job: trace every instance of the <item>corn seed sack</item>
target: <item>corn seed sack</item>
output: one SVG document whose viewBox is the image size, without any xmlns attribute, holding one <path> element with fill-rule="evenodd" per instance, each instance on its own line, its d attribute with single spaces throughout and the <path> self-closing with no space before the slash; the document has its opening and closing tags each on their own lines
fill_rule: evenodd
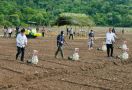
<svg viewBox="0 0 132 90">
<path fill-rule="evenodd" d="M 73 54 L 73 55 L 68 57 L 69 60 L 79 60 L 79 56 L 78 51 L 79 53 L 79 48 L 75 48 L 75 50 Z"/>
<path fill-rule="evenodd" d="M 106 45 L 103 45 L 102 47 L 102 51 L 106 52 L 105 51 L 107 50 Z"/>
<path fill-rule="evenodd" d="M 125 50 L 129 49 L 127 47 L 127 41 L 124 41 L 122 45 L 121 44 L 120 49 Z"/>
<path fill-rule="evenodd" d="M 73 60 L 79 60 L 79 54 L 78 53 L 74 53 L 73 56 Z"/>
<path fill-rule="evenodd" d="M 126 60 L 130 57 L 129 56 L 127 52 L 123 52 L 122 54 L 118 56 L 121 60 Z"/>
<path fill-rule="evenodd" d="M 105 52 L 107 49 L 105 41 L 104 43 L 103 41 L 102 50 L 103 51 Z"/>
<path fill-rule="evenodd" d="M 37 54 L 38 56 L 38 51 L 37 50 L 33 50 L 33 54 L 31 59 L 26 62 L 33 64 L 37 64 L 38 62 L 38 58 Z"/>
<path fill-rule="evenodd" d="M 129 58 L 129 54 L 128 53 L 129 49 L 125 49 L 127 50 L 123 50 L 123 51 L 118 57 L 122 60 L 127 60 Z"/>
<path fill-rule="evenodd" d="M 123 44 L 121 48 L 122 50 L 126 50 L 127 49 L 127 45 L 125 44 Z"/>
<path fill-rule="evenodd" d="M 107 49 L 106 44 L 104 41 L 103 44 L 101 48 L 97 48 L 97 50 L 104 51 L 104 53 Z"/>
</svg>

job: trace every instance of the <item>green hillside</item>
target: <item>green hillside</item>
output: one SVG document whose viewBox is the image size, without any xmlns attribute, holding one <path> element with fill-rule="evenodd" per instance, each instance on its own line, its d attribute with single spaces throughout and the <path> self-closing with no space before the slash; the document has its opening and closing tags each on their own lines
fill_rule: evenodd
<svg viewBox="0 0 132 90">
<path fill-rule="evenodd" d="M 24 26 L 28 24 L 28 23 L 35 22 L 39 25 L 45 25 L 54 24 L 57 20 L 60 14 L 63 13 L 76 13 L 85 14 L 89 16 L 94 22 L 97 26 L 121 26 L 128 27 L 132 26 L 132 0 L 0 0 L 0 25 L 22 25 Z"/>
</svg>

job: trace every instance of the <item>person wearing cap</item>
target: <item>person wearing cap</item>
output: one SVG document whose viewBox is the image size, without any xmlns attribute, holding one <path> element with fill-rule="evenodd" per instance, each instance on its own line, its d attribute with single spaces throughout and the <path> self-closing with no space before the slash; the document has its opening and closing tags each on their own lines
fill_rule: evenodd
<svg viewBox="0 0 132 90">
<path fill-rule="evenodd" d="M 65 40 L 64 39 L 64 32 L 62 30 L 61 32 L 57 37 L 57 51 L 55 53 L 55 58 L 57 58 L 58 52 L 61 52 L 61 57 L 64 58 L 63 49 L 63 45 Z"/>
<path fill-rule="evenodd" d="M 24 27 L 18 35 L 17 35 L 16 39 L 17 49 L 16 60 L 17 60 L 19 55 L 21 54 L 21 59 L 20 59 L 23 63 L 24 61 L 24 57 L 25 47 L 27 44 L 27 38 L 25 34 L 25 30 Z"/>
<path fill-rule="evenodd" d="M 115 38 L 117 38 L 115 34 L 116 33 L 113 33 L 111 28 L 109 28 L 109 30 L 106 34 L 106 40 L 107 54 L 108 57 L 113 57 L 113 47 L 114 49 L 113 45 L 115 41 Z M 110 52 L 111 50 L 111 54 Z"/>
</svg>

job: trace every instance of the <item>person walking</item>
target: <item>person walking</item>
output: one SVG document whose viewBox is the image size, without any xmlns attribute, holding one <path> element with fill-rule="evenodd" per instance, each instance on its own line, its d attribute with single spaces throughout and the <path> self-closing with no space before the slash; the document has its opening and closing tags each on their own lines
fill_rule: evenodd
<svg viewBox="0 0 132 90">
<path fill-rule="evenodd" d="M 55 58 L 57 58 L 58 52 L 61 52 L 61 56 L 63 60 L 64 59 L 63 46 L 65 40 L 64 39 L 64 32 L 62 30 L 61 32 L 57 37 L 57 51 L 55 53 Z"/>
<path fill-rule="evenodd" d="M 91 30 L 88 35 L 89 36 L 88 43 L 89 50 L 93 49 L 94 39 L 94 32 L 95 31 Z"/>
<path fill-rule="evenodd" d="M 106 34 L 106 40 L 107 54 L 108 57 L 113 57 L 113 47 L 114 49 L 113 44 L 115 43 L 115 39 L 116 37 L 115 33 L 112 32 L 112 28 L 109 28 L 109 30 Z M 111 52 L 110 53 L 110 51 L 111 51 Z"/>
<path fill-rule="evenodd" d="M 19 55 L 21 54 L 21 59 L 20 59 L 23 63 L 24 61 L 24 60 L 25 47 L 27 44 L 27 38 L 25 34 L 25 29 L 23 28 L 19 34 L 17 36 L 16 41 L 17 45 L 17 49 L 16 60 L 17 60 Z"/>
</svg>

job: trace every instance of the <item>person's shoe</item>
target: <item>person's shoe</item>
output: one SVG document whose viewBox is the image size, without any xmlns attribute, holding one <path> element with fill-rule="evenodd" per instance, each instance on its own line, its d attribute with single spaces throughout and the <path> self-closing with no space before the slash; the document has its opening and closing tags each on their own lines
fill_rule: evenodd
<svg viewBox="0 0 132 90">
<path fill-rule="evenodd" d="M 56 59 L 57 59 L 57 56 L 53 57 Z"/>
<path fill-rule="evenodd" d="M 24 64 L 24 61 L 18 60 L 19 63 Z"/>
<path fill-rule="evenodd" d="M 110 55 L 107 55 L 107 57 L 110 57 Z"/>
<path fill-rule="evenodd" d="M 113 55 L 110 56 L 113 57 Z"/>
<path fill-rule="evenodd" d="M 16 60 L 18 60 L 18 57 L 16 57 Z"/>
<path fill-rule="evenodd" d="M 63 58 L 62 56 L 62 60 L 65 60 L 64 56 Z"/>
</svg>

